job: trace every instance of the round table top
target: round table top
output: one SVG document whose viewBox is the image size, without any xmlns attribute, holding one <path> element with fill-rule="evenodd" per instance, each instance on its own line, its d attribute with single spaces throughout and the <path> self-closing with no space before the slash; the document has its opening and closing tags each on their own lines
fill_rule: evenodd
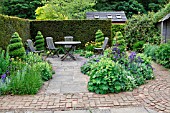
<svg viewBox="0 0 170 113">
<path fill-rule="evenodd" d="M 55 42 L 55 44 L 66 45 L 74 45 L 81 44 L 81 42 L 79 41 L 57 41 L 59 42 Z"/>
</svg>

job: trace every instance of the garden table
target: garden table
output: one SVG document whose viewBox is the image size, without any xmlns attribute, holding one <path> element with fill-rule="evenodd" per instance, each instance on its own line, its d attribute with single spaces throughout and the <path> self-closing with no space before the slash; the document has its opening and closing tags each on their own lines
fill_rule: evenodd
<svg viewBox="0 0 170 113">
<path fill-rule="evenodd" d="M 64 46 L 64 54 L 61 58 L 62 62 L 67 56 L 70 56 L 73 60 L 77 60 L 76 59 L 74 56 L 72 51 L 73 51 L 75 47 L 79 44 L 81 44 L 81 42 L 79 41 L 58 41 L 60 42 L 55 42 L 55 44 L 62 45 Z M 66 50 L 65 45 L 71 45 L 71 47 L 67 49 Z"/>
</svg>

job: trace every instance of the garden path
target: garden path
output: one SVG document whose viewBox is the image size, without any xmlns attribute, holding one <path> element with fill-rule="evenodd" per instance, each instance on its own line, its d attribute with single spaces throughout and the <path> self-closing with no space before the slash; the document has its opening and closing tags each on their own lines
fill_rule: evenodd
<svg viewBox="0 0 170 113">
<path fill-rule="evenodd" d="M 131 92 L 123 92 L 116 94 L 111 94 L 101 95 L 89 92 L 88 93 L 87 87 L 88 77 L 80 73 L 80 67 L 87 59 L 77 56 L 78 59 L 75 61 L 68 59 L 64 61 L 61 61 L 57 58 L 48 58 L 52 64 L 55 71 L 56 72 L 52 79 L 44 84 L 43 88 L 40 90 L 38 94 L 34 95 L 27 95 L 21 96 L 13 95 L 15 96 L 9 95 L 0 97 L 0 113 L 3 113 L 9 111 L 8 113 L 12 113 L 20 111 L 27 111 L 30 113 L 77 113 L 90 113 L 89 109 L 93 109 L 91 113 L 124 113 L 128 111 L 130 113 L 136 113 L 138 110 L 138 113 L 170 113 L 170 72 L 166 69 L 159 65 L 153 63 L 153 67 L 155 68 L 154 72 L 156 77 L 155 80 L 148 81 L 148 83 L 139 87 L 139 88 L 135 89 Z M 75 109 L 77 111 L 71 111 Z"/>
</svg>

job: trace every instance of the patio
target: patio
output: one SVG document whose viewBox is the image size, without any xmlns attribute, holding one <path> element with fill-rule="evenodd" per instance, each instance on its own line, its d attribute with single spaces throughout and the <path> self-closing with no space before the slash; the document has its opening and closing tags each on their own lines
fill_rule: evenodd
<svg viewBox="0 0 170 113">
<path fill-rule="evenodd" d="M 14 112 L 21 111 L 19 112 L 27 111 L 31 112 L 58 113 L 62 111 L 77 110 L 76 113 L 88 113 L 90 109 L 95 109 L 91 112 L 96 113 L 104 112 L 109 113 L 113 113 L 120 108 L 124 111 L 129 108 L 129 109 L 134 111 L 139 110 L 143 113 L 156 113 L 156 111 L 160 113 L 170 113 L 170 72 L 164 68 L 157 64 L 153 63 L 153 67 L 155 68 L 154 72 L 156 76 L 155 80 L 150 81 L 146 84 L 139 87 L 131 92 L 122 92 L 117 94 L 113 94 L 101 95 L 89 92 L 87 91 L 88 75 L 83 75 L 80 71 L 80 66 L 87 60 L 84 58 L 76 55 L 77 59 L 76 61 L 68 58 L 62 62 L 58 57 L 52 58 L 46 58 L 52 63 L 55 73 L 50 81 L 47 81 L 37 95 L 29 95 L 19 96 L 15 95 L 1 96 L 0 99 L 0 111 L 13 113 Z M 76 111 L 68 112 L 71 113 Z"/>
</svg>

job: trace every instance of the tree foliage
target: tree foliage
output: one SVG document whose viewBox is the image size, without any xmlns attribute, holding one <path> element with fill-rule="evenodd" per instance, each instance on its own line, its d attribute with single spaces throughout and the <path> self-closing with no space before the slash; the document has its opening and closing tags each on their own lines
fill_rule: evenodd
<svg viewBox="0 0 170 113">
<path fill-rule="evenodd" d="M 2 4 L 2 13 L 8 15 L 12 16 L 16 16 L 22 18 L 35 19 L 35 8 L 36 10 L 38 6 L 39 7 L 43 5 L 42 1 L 44 0 L 4 0 Z"/>
<path fill-rule="evenodd" d="M 45 5 L 45 6 L 37 8 L 36 13 L 36 19 L 40 20 L 57 19 L 55 20 L 66 19 L 83 19 L 85 18 L 85 14 L 87 11 L 91 11 L 93 10 L 92 8 L 94 4 L 95 6 L 94 0 L 73 0 L 67 1 L 69 0 L 53 0 L 49 2 Z"/>
<path fill-rule="evenodd" d="M 109 0 L 97 0 L 97 2 L 95 6 L 93 7 L 97 10 L 102 11 L 125 11 L 127 17 L 131 17 L 133 14 L 144 13 L 145 11 L 142 5 L 136 1 L 134 0 L 113 0 L 115 1 Z"/>
</svg>

